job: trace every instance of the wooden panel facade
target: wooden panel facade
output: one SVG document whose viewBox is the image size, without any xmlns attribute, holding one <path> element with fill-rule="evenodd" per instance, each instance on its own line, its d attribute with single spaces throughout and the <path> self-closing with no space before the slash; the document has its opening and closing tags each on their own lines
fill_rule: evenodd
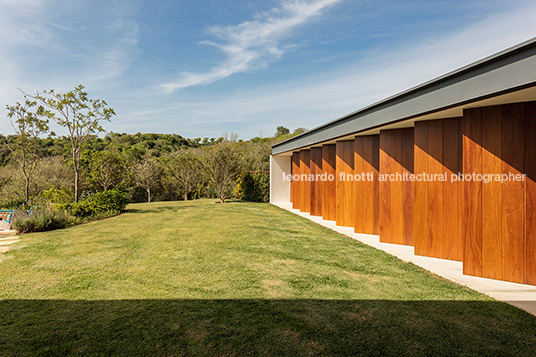
<svg viewBox="0 0 536 357">
<path fill-rule="evenodd" d="M 380 182 L 380 241 L 390 243 L 409 245 L 414 245 L 414 224 L 413 219 L 414 213 L 414 182 L 410 180 L 408 175 L 413 174 L 414 168 L 414 129 L 409 127 L 404 129 L 384 130 L 380 132 L 380 174 L 384 178 Z"/>
<path fill-rule="evenodd" d="M 482 184 L 482 233 L 481 241 L 482 247 L 482 269 L 481 276 L 490 278 L 501 279 L 502 261 L 501 250 L 496 247 L 501 244 L 502 216 L 502 193 L 501 182 L 493 181 L 486 184 Z M 482 117 L 485 118 L 485 130 L 482 130 L 482 173 L 487 174 L 502 174 L 501 145 L 501 141 L 502 114 L 500 106 L 481 108 Z"/>
<path fill-rule="evenodd" d="M 293 152 L 291 160 L 291 172 L 293 176 L 293 179 L 291 183 L 291 198 L 292 208 L 299 209 L 300 205 L 300 181 L 295 179 L 295 175 L 300 175 L 300 152 Z"/>
<path fill-rule="evenodd" d="M 384 179 L 380 181 L 380 240 L 387 242 L 391 241 L 391 205 L 391 186 L 390 181 Z M 384 131 L 380 133 L 380 175 L 384 175 L 391 172 L 391 168 L 390 147 L 391 139 L 390 131 Z"/>
<path fill-rule="evenodd" d="M 380 241 L 415 246 L 415 254 L 462 261 L 464 274 L 536 285 L 536 102 L 529 102 L 465 109 L 462 117 L 415 122 L 415 128 L 382 130 L 379 135 L 360 136 L 292 154 L 291 171 L 293 175 L 323 175 L 327 180 L 293 180 L 291 184 L 291 200 L 293 207 L 328 220 L 335 220 L 338 225 L 353 227 L 357 233 L 380 234 Z M 408 179 L 410 174 L 416 174 L 416 181 Z M 464 179 L 453 180 L 461 172 Z M 365 176 L 369 173 L 376 178 L 372 180 Z M 365 180 L 355 178 L 363 173 Z"/>
<path fill-rule="evenodd" d="M 314 179 L 310 184 L 311 188 L 310 214 L 316 216 L 322 216 L 322 188 L 323 182 L 321 181 L 322 173 L 322 147 L 310 148 L 310 173 L 313 175 Z"/>
<path fill-rule="evenodd" d="M 509 281 L 524 282 L 523 272 L 524 230 L 524 185 L 523 181 L 507 180 L 501 186 L 502 222 L 501 242 L 502 256 L 502 278 Z M 524 104 L 509 104 L 502 106 L 502 139 L 501 144 L 502 174 L 522 174 L 524 170 Z M 483 115 L 483 124 L 485 126 L 487 118 Z"/>
<path fill-rule="evenodd" d="M 327 180 L 321 184 L 323 189 L 322 196 L 322 219 L 336 221 L 336 183 L 335 179 L 336 173 L 336 144 L 327 144 L 322 146 L 322 173 L 326 175 Z"/>
<path fill-rule="evenodd" d="M 300 172 L 301 176 L 300 183 L 300 212 L 310 212 L 311 196 L 311 183 L 308 179 L 310 172 L 310 150 L 300 150 Z"/>
<path fill-rule="evenodd" d="M 443 216 L 443 238 L 446 243 L 442 245 L 442 258 L 461 261 L 463 257 L 463 237 L 461 233 L 461 224 L 462 214 L 461 210 L 462 188 L 462 183 L 451 178 L 458 177 L 462 170 L 462 118 L 443 119 L 443 167 L 448 179 L 442 183 L 443 187 L 443 208 L 446 213 Z"/>
<path fill-rule="evenodd" d="M 482 182 L 474 180 L 465 180 L 462 185 L 463 189 L 462 197 L 463 201 L 463 209 L 462 232 L 464 239 L 463 270 L 464 274 L 482 276 Z M 476 108 L 464 111 L 463 126 L 463 175 L 477 175 L 482 173 L 482 108 Z"/>
<path fill-rule="evenodd" d="M 536 119 L 535 102 L 530 102 L 464 110 L 463 155 L 464 175 L 483 173 L 482 181 L 464 181 L 464 201 L 463 230 L 465 235 L 464 248 L 464 273 L 479 276 L 523 283 L 536 284 L 536 272 L 535 265 L 536 247 L 534 243 L 536 196 L 534 181 L 536 172 L 534 165 L 536 154 L 536 146 L 534 139 L 536 132 Z M 519 179 L 525 175 L 524 181 Z"/>
<path fill-rule="evenodd" d="M 461 118 L 456 118 L 416 122 L 415 127 L 415 172 L 416 176 L 415 185 L 415 209 L 414 216 L 415 238 L 415 254 L 453 260 L 462 260 L 463 247 L 460 227 L 461 183 L 454 178 L 461 170 Z"/>
<path fill-rule="evenodd" d="M 524 260 L 525 274 L 525 283 L 529 284 L 536 285 L 536 139 L 536 102 L 525 103 L 525 128 L 524 132 L 525 152 L 525 201 L 526 205 L 525 210 L 525 255 Z"/>
<path fill-rule="evenodd" d="M 354 139 L 336 142 L 336 219 L 337 225 L 352 227 L 355 225 L 355 210 L 353 189 L 354 185 L 353 179 L 354 169 Z"/>
<path fill-rule="evenodd" d="M 428 233 L 429 229 L 428 208 L 428 185 L 422 181 L 416 181 L 414 195 L 415 200 L 414 205 L 414 228 L 415 226 L 414 238 L 415 254 L 420 255 L 428 255 L 430 250 L 429 245 L 429 238 Z M 428 122 L 416 122 L 414 130 L 414 162 L 416 175 L 423 175 L 428 172 L 429 156 L 429 127 Z"/>
<path fill-rule="evenodd" d="M 379 193 L 380 191 L 378 178 L 379 170 L 379 135 L 368 135 L 356 137 L 354 142 L 355 146 L 354 165 L 354 176 L 359 177 L 359 180 L 354 181 L 355 226 L 355 232 L 369 234 L 380 234 L 380 226 L 379 219 L 380 215 L 379 208 Z"/>
</svg>

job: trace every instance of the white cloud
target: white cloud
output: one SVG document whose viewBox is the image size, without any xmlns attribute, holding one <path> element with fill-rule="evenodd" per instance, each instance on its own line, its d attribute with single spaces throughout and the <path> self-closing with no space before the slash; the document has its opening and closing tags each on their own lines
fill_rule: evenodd
<svg viewBox="0 0 536 357">
<path fill-rule="evenodd" d="M 5 0 L 0 0 L 0 48 L 11 47 L 29 46 L 42 48 L 46 46 L 50 46 L 51 42 L 54 37 L 54 30 L 59 29 L 68 29 L 65 27 L 46 20 L 47 4 L 44 0 L 19 1 Z"/>
<path fill-rule="evenodd" d="M 222 50 L 226 57 L 222 63 L 205 72 L 198 73 L 182 72 L 176 80 L 160 85 L 168 92 L 193 86 L 212 83 L 230 76 L 236 73 L 247 72 L 267 65 L 271 62 L 279 60 L 285 52 L 280 43 L 293 29 L 309 21 L 320 14 L 324 10 L 342 0 L 286 0 L 278 7 L 255 16 L 254 20 L 244 22 L 238 25 L 221 27 L 217 26 L 210 28 L 209 33 L 220 41 L 203 41 L 202 44 L 213 46 Z"/>
<path fill-rule="evenodd" d="M 138 26 L 134 19 L 135 8 L 128 2 L 108 1 L 100 6 L 81 0 L 0 0 L 0 103 L 11 103 L 21 99 L 17 87 L 29 92 L 53 88 L 60 91 L 69 90 L 79 83 L 83 83 L 91 90 L 109 89 L 111 85 L 116 85 L 116 79 L 124 73 L 140 53 L 138 45 Z M 92 13 L 99 14 L 96 18 Z"/>
<path fill-rule="evenodd" d="M 409 48 L 406 43 L 398 48 L 386 48 L 347 67 L 286 82 L 256 87 L 246 91 L 235 91 L 217 99 L 162 103 L 158 109 L 144 114 L 155 119 L 144 123 L 143 127 L 150 131 L 156 130 L 155 123 L 166 122 L 167 129 L 188 136 L 218 136 L 225 131 L 237 132 L 244 138 L 259 135 L 260 131 L 271 134 L 279 124 L 290 128 L 303 127 L 312 128 L 424 82 L 536 36 L 533 22 L 536 17 L 536 4 L 526 4 L 518 9 L 490 16 L 468 27 L 447 33 L 440 37 L 436 36 L 414 43 Z M 201 113 L 210 107 L 210 115 Z"/>
<path fill-rule="evenodd" d="M 95 54 L 89 56 L 88 64 L 83 81 L 94 87 L 98 87 L 109 79 L 117 77 L 124 73 L 136 59 L 141 52 L 138 46 L 138 25 L 132 20 L 128 18 L 124 18 L 117 14 L 117 19 L 109 26 L 108 30 L 113 39 L 102 46 L 102 44 L 98 44 L 98 49 Z"/>
<path fill-rule="evenodd" d="M 10 122 L 5 115 L 4 104 L 12 104 L 23 99 L 17 87 L 27 92 L 53 88 L 59 91 L 71 90 L 76 85 L 82 83 L 87 86 L 91 96 L 108 98 L 102 93 L 118 86 L 118 78 L 125 73 L 140 51 L 138 47 L 138 27 L 133 18 L 133 9 L 125 2 L 107 2 L 97 10 L 92 2 L 69 0 L 56 1 L 52 0 L 0 0 L 0 106 L 0 133 L 12 133 Z M 88 13 L 101 10 L 102 16 L 93 19 Z M 57 133 L 63 131 L 53 127 Z"/>
</svg>

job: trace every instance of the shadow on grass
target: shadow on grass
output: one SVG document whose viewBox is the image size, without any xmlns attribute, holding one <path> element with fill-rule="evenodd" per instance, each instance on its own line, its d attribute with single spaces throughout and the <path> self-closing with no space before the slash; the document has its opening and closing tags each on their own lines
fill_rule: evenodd
<svg viewBox="0 0 536 357">
<path fill-rule="evenodd" d="M 124 213 L 157 213 L 169 211 L 180 211 L 186 209 L 192 208 L 195 206 L 189 205 L 175 205 L 171 206 L 159 206 L 152 208 L 153 207 L 141 208 L 127 208 Z"/>
<path fill-rule="evenodd" d="M 270 204 L 267 202 L 263 202 L 245 201 L 237 199 L 229 199 L 231 200 L 226 200 L 225 203 L 237 203 L 254 204 Z"/>
<path fill-rule="evenodd" d="M 0 356 L 53 355 L 112 355 L 117 356 L 172 355 L 431 355 L 532 355 L 536 349 L 536 318 L 504 303 L 489 301 L 418 301 L 358 300 L 343 301 L 331 300 L 129 300 L 77 301 L 55 300 L 0 300 Z"/>
</svg>

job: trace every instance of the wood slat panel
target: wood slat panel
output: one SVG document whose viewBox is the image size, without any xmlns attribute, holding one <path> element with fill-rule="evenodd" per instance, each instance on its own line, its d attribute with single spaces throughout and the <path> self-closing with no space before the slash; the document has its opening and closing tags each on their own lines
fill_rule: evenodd
<svg viewBox="0 0 536 357">
<path fill-rule="evenodd" d="M 443 241 L 443 186 L 442 182 L 435 178 L 428 183 L 428 256 L 435 257 L 442 257 Z M 428 173 L 432 175 L 439 175 L 444 173 L 443 166 L 443 120 L 435 120 L 429 122 L 428 143 Z"/>
<path fill-rule="evenodd" d="M 482 272 L 482 186 L 481 182 L 469 181 L 464 181 L 463 186 L 463 210 L 462 231 L 464 239 L 463 270 L 463 274 L 481 276 Z M 480 175 L 482 168 L 482 110 L 479 108 L 470 109 L 464 110 L 463 127 L 463 171 L 464 175 L 475 173 Z"/>
<path fill-rule="evenodd" d="M 365 202 L 365 190 L 364 192 L 365 186 L 363 181 L 359 180 L 354 182 L 354 186 L 353 188 L 354 194 L 355 216 L 355 222 L 354 231 L 358 233 L 365 233 L 364 223 L 365 208 L 368 203 L 369 202 Z M 354 174 L 357 175 L 364 173 L 365 159 L 364 149 L 364 145 L 365 137 L 360 136 L 355 138 L 354 143 L 355 150 L 354 159 Z"/>
<path fill-rule="evenodd" d="M 403 129 L 386 130 L 380 132 L 380 171 L 384 179 L 380 184 L 380 241 L 385 242 L 399 244 L 414 245 L 414 224 L 413 220 L 414 184 L 404 173 L 412 174 L 414 170 L 414 151 L 413 128 Z"/>
<path fill-rule="evenodd" d="M 415 226 L 414 238 L 415 254 L 429 256 L 428 231 L 428 183 L 424 180 L 415 182 L 414 228 Z M 415 159 L 415 174 L 425 175 L 428 171 L 428 133 L 429 121 L 415 122 L 415 147 L 414 151 Z"/>
<path fill-rule="evenodd" d="M 501 279 L 501 231 L 502 211 L 501 198 L 502 186 L 500 182 L 494 181 L 482 185 L 482 276 L 497 279 Z M 482 174 L 502 174 L 501 145 L 501 141 L 502 113 L 501 106 L 490 107 L 482 108 L 482 126 L 486 129 L 482 131 Z"/>
<path fill-rule="evenodd" d="M 523 182 L 509 181 L 505 181 L 502 185 L 502 193 L 501 197 L 502 209 L 502 277 L 505 280 L 517 282 L 523 282 L 524 278 L 523 274 L 524 256 L 524 187 Z M 501 149 L 503 162 L 502 167 L 503 174 L 521 174 L 524 170 L 524 104 L 509 104 L 502 107 L 502 145 Z"/>
<path fill-rule="evenodd" d="M 367 161 L 370 165 L 374 178 L 372 185 L 373 195 L 373 204 L 372 202 L 374 219 L 373 220 L 373 229 L 372 234 L 379 235 L 380 233 L 380 214 L 379 210 L 380 204 L 380 188 L 378 179 L 379 175 L 380 165 L 380 144 L 379 135 L 374 135 L 372 141 L 372 152 L 370 156 L 371 160 Z"/>
<path fill-rule="evenodd" d="M 461 210 L 461 182 L 451 180 L 452 175 L 456 175 L 461 171 L 460 167 L 461 163 L 461 118 L 443 119 L 443 169 L 447 176 L 447 181 L 443 182 L 443 241 L 441 258 L 461 261 L 463 256 L 463 246 L 460 232 Z"/>
<path fill-rule="evenodd" d="M 336 144 L 328 144 L 323 146 L 322 153 L 322 171 L 328 176 L 328 180 L 322 184 L 323 191 L 322 202 L 322 215 L 324 220 L 336 220 L 336 183 L 335 179 L 336 173 Z"/>
<path fill-rule="evenodd" d="M 414 245 L 414 182 L 408 179 L 402 182 L 403 196 L 403 209 L 402 213 L 403 221 L 403 239 L 402 244 L 409 245 Z M 414 129 L 411 128 L 402 129 L 403 150 L 402 154 L 403 158 L 403 173 L 413 174 L 414 170 Z"/>
<path fill-rule="evenodd" d="M 300 188 L 301 188 L 299 180 L 293 180 L 291 183 L 291 197 L 292 207 L 295 209 L 299 209 L 301 200 L 300 197 Z M 292 175 L 300 175 L 301 171 L 300 170 L 300 152 L 294 152 L 291 159 L 292 163 L 291 169 Z"/>
<path fill-rule="evenodd" d="M 391 187 L 390 182 L 386 180 L 382 180 L 380 183 L 380 242 L 391 242 Z M 383 131 L 380 131 L 380 173 L 385 176 L 391 172 L 391 160 L 390 156 L 391 146 L 391 131 L 387 130 Z"/>
<path fill-rule="evenodd" d="M 369 135 L 364 137 L 363 150 L 364 157 L 363 166 L 363 170 L 366 175 L 370 174 L 372 176 L 372 180 L 367 180 L 363 182 L 363 201 L 364 205 L 363 210 L 363 229 L 362 233 L 369 234 L 379 234 L 379 185 L 378 181 L 379 163 L 379 135 Z"/>
<path fill-rule="evenodd" d="M 353 227 L 355 222 L 355 208 L 353 202 L 354 195 L 353 194 L 353 181 L 348 181 L 346 176 L 341 181 L 341 174 L 344 175 L 353 175 L 354 155 L 354 139 L 336 142 L 336 153 L 337 191 L 337 195 L 336 199 L 337 203 L 336 214 L 336 219 L 337 225 Z"/>
<path fill-rule="evenodd" d="M 310 168 L 311 174 L 313 174 L 315 179 L 311 183 L 311 209 L 310 214 L 316 216 L 322 216 L 322 186 L 323 182 L 321 181 L 322 169 L 322 150 L 321 146 L 316 148 L 311 148 L 310 153 Z"/>
<path fill-rule="evenodd" d="M 463 201 L 464 203 L 463 188 L 464 184 L 462 180 L 458 183 L 459 193 L 459 219 L 458 226 L 460 249 L 460 259 L 463 263 L 464 239 L 464 228 L 463 224 L 464 216 Z M 464 162 L 463 151 L 463 136 L 464 126 L 463 115 L 459 121 L 459 131 L 460 135 L 459 144 L 459 167 L 458 171 L 463 178 L 464 171 L 463 162 Z"/>
<path fill-rule="evenodd" d="M 525 148 L 525 201 L 526 203 L 525 212 L 525 283 L 536 285 L 536 138 L 536 102 L 532 102 L 525 104 L 525 130 L 524 134 Z"/>
<path fill-rule="evenodd" d="M 450 118 L 448 119 L 417 122 L 415 126 L 415 142 L 414 146 L 415 168 L 415 174 L 426 174 L 425 180 L 415 182 L 414 222 L 415 226 L 415 254 L 446 259 L 461 260 L 463 248 L 460 231 L 460 223 L 461 185 L 458 181 L 451 182 L 451 175 L 455 175 L 460 171 L 461 157 L 461 118 Z M 434 174 L 441 175 L 442 181 L 438 180 L 432 181 Z"/>
<path fill-rule="evenodd" d="M 391 218 L 391 243 L 400 244 L 404 244 L 404 189 L 403 181 L 395 179 L 390 182 L 391 190 L 390 201 L 391 199 L 391 210 L 390 214 Z M 391 148 L 390 155 L 391 169 L 390 174 L 403 173 L 403 139 L 402 130 L 391 130 Z"/>
<path fill-rule="evenodd" d="M 310 173 L 310 150 L 300 150 L 300 171 L 302 176 L 300 192 L 300 212 L 310 212 L 311 194 L 311 182 L 307 178 Z"/>
</svg>

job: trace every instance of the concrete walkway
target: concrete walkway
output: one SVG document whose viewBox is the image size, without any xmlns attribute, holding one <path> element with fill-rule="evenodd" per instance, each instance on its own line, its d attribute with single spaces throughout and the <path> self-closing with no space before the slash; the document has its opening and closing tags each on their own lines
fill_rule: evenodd
<svg viewBox="0 0 536 357">
<path fill-rule="evenodd" d="M 10 248 L 9 246 L 20 241 L 19 237 L 17 236 L 16 235 L 16 231 L 12 230 L 0 230 L 0 254 L 8 252 Z M 1 261 L 1 256 L 0 259 Z"/>
<path fill-rule="evenodd" d="M 296 209 L 292 209 L 291 203 L 274 203 L 274 205 L 308 219 L 323 226 L 357 240 L 363 243 L 393 255 L 404 261 L 413 263 L 431 272 L 454 282 L 485 294 L 497 300 L 503 301 L 520 308 L 536 316 L 536 286 L 515 283 L 491 279 L 470 276 L 462 274 L 462 262 L 448 260 L 414 255 L 414 247 L 380 242 L 379 236 L 373 235 L 354 233 L 354 228 L 337 226 L 334 221 L 327 221 L 317 216 L 312 216 L 308 213 L 301 212 Z"/>
</svg>

